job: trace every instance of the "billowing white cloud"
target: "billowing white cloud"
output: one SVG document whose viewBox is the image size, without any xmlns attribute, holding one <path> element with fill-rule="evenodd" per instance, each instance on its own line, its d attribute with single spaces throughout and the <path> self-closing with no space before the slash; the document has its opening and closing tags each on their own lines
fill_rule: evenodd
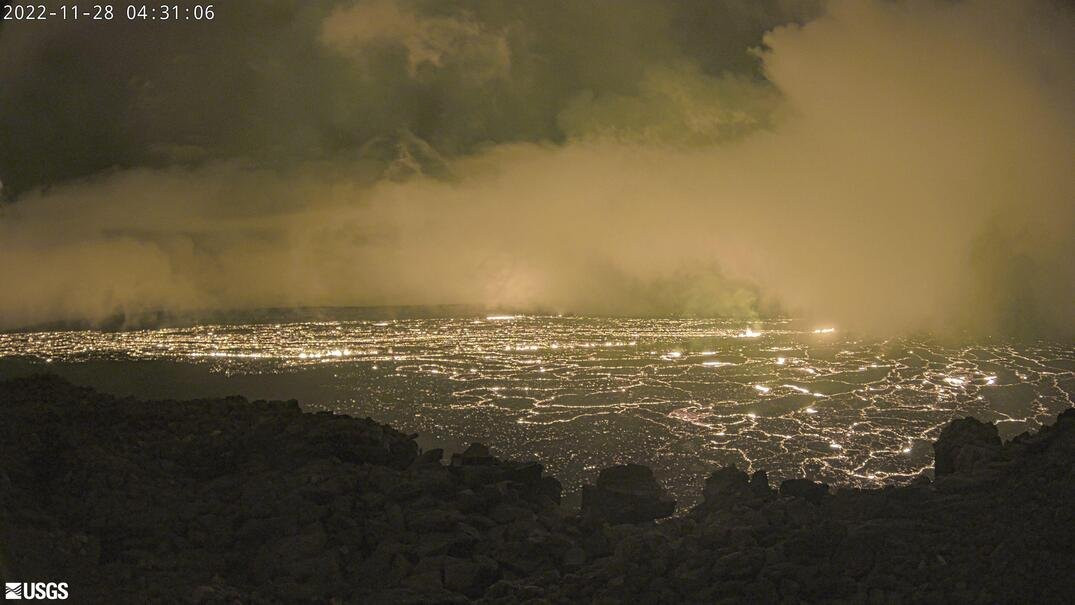
<svg viewBox="0 0 1075 605">
<path fill-rule="evenodd" d="M 116 312 L 295 305 L 478 303 L 560 311 L 630 314 L 677 313 L 751 315 L 778 304 L 787 312 L 836 321 L 838 325 L 880 332 L 925 328 L 1074 331 L 1075 249 L 1070 158 L 1075 156 L 1071 17 L 1041 2 L 878 2 L 832 2 L 826 14 L 803 25 L 777 28 L 766 36 L 761 56 L 766 83 L 684 67 L 679 58 L 632 92 L 577 97 L 559 115 L 572 134 L 565 143 L 504 143 L 446 160 L 445 176 L 371 181 L 366 160 L 342 157 L 272 169 L 227 162 L 186 168 L 128 170 L 31 194 L 0 211 L 0 282 L 17 286 L 0 290 L 0 325 L 10 327 L 57 319 L 100 318 Z M 414 41 L 429 35 L 417 16 L 389 15 L 400 23 L 375 31 L 392 33 L 419 63 L 444 64 L 456 49 L 449 42 Z M 734 131 L 739 119 L 759 121 L 754 129 Z"/>
</svg>

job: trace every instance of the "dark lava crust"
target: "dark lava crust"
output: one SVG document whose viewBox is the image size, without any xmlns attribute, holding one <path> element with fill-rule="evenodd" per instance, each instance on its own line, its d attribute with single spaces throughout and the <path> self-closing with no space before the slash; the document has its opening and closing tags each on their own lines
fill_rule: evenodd
<svg viewBox="0 0 1075 605">
<path fill-rule="evenodd" d="M 412 438 L 371 420 L 301 412 L 297 403 L 225 399 L 182 402 L 117 399 L 49 376 L 0 382 L 0 573 L 5 581 L 68 581 L 71 602 L 295 603 L 632 602 L 1075 603 L 1075 409 L 1066 410 L 1052 426 L 1001 444 L 994 427 L 967 418 L 950 423 L 935 444 L 937 478 L 879 490 L 835 489 L 805 480 L 786 481 L 774 490 L 762 472 L 751 477 L 733 468 L 720 469 L 707 478 L 702 504 L 684 515 L 654 522 L 675 507 L 646 467 L 627 465 L 608 469 L 585 491 L 583 511 L 564 512 L 558 504 L 561 486 L 536 463 L 500 461 L 479 444 L 445 462 L 439 451 L 421 453 Z"/>
</svg>

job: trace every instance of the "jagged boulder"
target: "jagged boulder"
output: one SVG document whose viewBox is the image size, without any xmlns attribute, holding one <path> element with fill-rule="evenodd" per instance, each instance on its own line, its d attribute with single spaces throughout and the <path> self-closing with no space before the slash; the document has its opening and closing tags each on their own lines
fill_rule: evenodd
<svg viewBox="0 0 1075 605">
<path fill-rule="evenodd" d="M 780 485 L 779 492 L 783 496 L 799 497 L 816 504 L 821 502 L 823 498 L 829 494 L 829 485 L 805 479 L 790 479 L 783 481 Z"/>
<path fill-rule="evenodd" d="M 745 472 L 738 469 L 734 464 L 714 471 L 706 478 L 703 490 L 703 501 L 696 507 L 695 512 L 706 512 L 730 507 L 746 500 L 752 499 L 755 494 L 751 486 L 751 480 Z"/>
<path fill-rule="evenodd" d="M 942 431 L 934 445 L 935 459 L 935 475 L 940 476 L 956 473 L 970 474 L 980 467 L 1001 457 L 1003 452 L 1002 445 L 996 425 L 982 422 L 970 417 L 951 421 Z"/>
<path fill-rule="evenodd" d="M 506 468 L 504 475 L 505 479 L 522 485 L 531 495 L 541 495 L 557 503 L 561 502 L 562 486 L 560 481 L 553 477 L 544 475 L 544 466 L 536 462 L 529 462 L 513 463 L 509 462 L 504 464 Z"/>
<path fill-rule="evenodd" d="M 417 467 L 428 466 L 440 466 L 444 454 L 444 450 L 440 448 L 435 448 L 421 453 L 414 461 L 413 466 Z"/>
<path fill-rule="evenodd" d="M 758 470 L 751 476 L 750 483 L 750 488 L 754 495 L 760 497 L 768 496 L 772 493 L 772 489 L 769 483 L 767 472 L 764 470 Z"/>
<path fill-rule="evenodd" d="M 658 483 L 649 467 L 636 464 L 626 464 L 606 468 L 600 472 L 595 486 L 587 485 L 583 487 L 581 513 L 584 518 L 616 524 L 628 523 L 632 524 L 643 523 L 672 515 L 677 504 Z"/>
<path fill-rule="evenodd" d="M 1043 426 L 1040 431 L 1033 433 L 1028 432 L 1015 437 L 1010 444 L 1020 452 L 1047 452 L 1051 455 L 1065 459 L 1075 453 L 1075 407 L 1067 409 L 1058 415 L 1057 421 L 1051 425 Z"/>
<path fill-rule="evenodd" d="M 453 454 L 451 462 L 452 466 L 487 466 L 497 464 L 497 459 L 491 453 L 490 449 L 485 445 L 474 441 L 465 451 L 460 454 Z"/>
</svg>

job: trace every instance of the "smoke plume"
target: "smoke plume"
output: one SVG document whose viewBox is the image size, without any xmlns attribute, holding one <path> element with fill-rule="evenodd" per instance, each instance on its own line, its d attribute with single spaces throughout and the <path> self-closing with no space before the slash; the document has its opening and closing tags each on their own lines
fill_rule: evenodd
<svg viewBox="0 0 1075 605">
<path fill-rule="evenodd" d="M 127 41 L 161 49 L 141 55 L 119 48 L 103 30 L 8 25 L 0 34 L 0 126 L 5 134 L 0 170 L 9 200 L 0 211 L 0 328 L 151 312 L 264 307 L 467 303 L 522 310 L 631 315 L 718 315 L 749 318 L 778 311 L 878 334 L 920 329 L 1063 335 L 1075 333 L 1075 117 L 1075 24 L 1068 9 L 1047 2 L 983 0 L 684 3 L 674 7 L 648 2 L 278 2 L 250 22 L 227 18 L 175 39 L 135 27 Z"/>
</svg>

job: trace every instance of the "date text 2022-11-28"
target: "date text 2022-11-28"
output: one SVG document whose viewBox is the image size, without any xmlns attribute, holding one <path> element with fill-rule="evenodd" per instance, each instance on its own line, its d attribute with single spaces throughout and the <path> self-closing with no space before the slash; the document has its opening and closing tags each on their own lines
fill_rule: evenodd
<svg viewBox="0 0 1075 605">
<path fill-rule="evenodd" d="M 4 21 L 34 22 L 49 21 L 91 21 L 104 22 L 125 20 L 130 21 L 214 21 L 217 16 L 216 6 L 212 4 L 79 4 L 68 4 L 52 6 L 46 4 L 18 3 L 4 4 L 0 12 L 0 18 Z"/>
</svg>

